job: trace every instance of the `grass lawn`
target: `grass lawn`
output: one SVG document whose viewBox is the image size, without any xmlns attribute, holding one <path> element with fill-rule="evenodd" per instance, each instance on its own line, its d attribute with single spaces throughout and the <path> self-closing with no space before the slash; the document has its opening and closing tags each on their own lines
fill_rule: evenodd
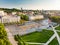
<svg viewBox="0 0 60 45">
<path fill-rule="evenodd" d="M 59 45 L 57 39 L 58 38 L 54 38 L 50 43 L 49 45 Z"/>
<path fill-rule="evenodd" d="M 52 31 L 48 30 L 43 30 L 40 32 L 35 32 L 25 35 L 21 36 L 22 38 L 25 42 L 34 42 L 43 43 L 47 42 L 50 37 L 54 34 Z"/>
<path fill-rule="evenodd" d="M 59 30 L 60 30 L 60 26 L 59 26 L 54 29 Z"/>
<path fill-rule="evenodd" d="M 60 32 L 57 32 L 59 36 L 60 36 Z"/>
<path fill-rule="evenodd" d="M 30 45 L 41 45 L 39 44 L 27 44 Z"/>
</svg>

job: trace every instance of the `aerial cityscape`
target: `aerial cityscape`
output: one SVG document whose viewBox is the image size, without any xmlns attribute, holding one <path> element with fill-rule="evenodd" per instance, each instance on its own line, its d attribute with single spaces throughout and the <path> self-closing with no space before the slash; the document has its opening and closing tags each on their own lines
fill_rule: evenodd
<svg viewBox="0 0 60 45">
<path fill-rule="evenodd" d="M 60 45 L 60 0 L 0 0 L 0 45 Z"/>
</svg>

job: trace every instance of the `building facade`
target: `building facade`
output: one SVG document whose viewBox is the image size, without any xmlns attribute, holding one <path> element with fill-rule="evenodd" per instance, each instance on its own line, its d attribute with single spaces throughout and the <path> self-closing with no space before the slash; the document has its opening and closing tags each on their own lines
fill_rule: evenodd
<svg viewBox="0 0 60 45">
<path fill-rule="evenodd" d="M 5 16 L 3 17 L 2 18 L 2 23 L 8 23 L 19 22 L 20 20 L 20 16 Z"/>
<path fill-rule="evenodd" d="M 29 16 L 29 20 L 34 20 L 39 19 L 43 19 L 45 17 L 42 15 L 37 15 L 33 16 Z"/>
</svg>

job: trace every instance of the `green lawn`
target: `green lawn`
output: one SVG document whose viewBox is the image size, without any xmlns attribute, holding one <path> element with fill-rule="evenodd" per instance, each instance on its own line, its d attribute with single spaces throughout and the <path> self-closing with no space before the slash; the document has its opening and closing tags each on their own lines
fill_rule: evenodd
<svg viewBox="0 0 60 45">
<path fill-rule="evenodd" d="M 53 34 L 53 32 L 49 30 L 44 30 L 40 32 L 34 32 L 20 37 L 26 42 L 32 42 L 45 43 Z"/>
<path fill-rule="evenodd" d="M 30 45 L 41 45 L 39 44 L 27 44 Z"/>
<path fill-rule="evenodd" d="M 59 36 L 60 36 L 60 32 L 57 32 Z"/>
<path fill-rule="evenodd" d="M 50 43 L 49 45 L 59 45 L 57 39 L 58 38 L 54 38 Z"/>
<path fill-rule="evenodd" d="M 59 26 L 54 29 L 59 30 L 60 30 L 60 26 Z"/>
</svg>

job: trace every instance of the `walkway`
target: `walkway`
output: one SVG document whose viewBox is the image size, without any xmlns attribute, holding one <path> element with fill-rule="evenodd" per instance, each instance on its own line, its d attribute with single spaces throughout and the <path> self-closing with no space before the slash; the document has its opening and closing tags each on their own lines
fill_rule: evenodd
<svg viewBox="0 0 60 45">
<path fill-rule="evenodd" d="M 54 34 L 44 45 L 47 45 L 56 37 L 58 41 L 59 45 L 60 45 L 60 39 L 59 35 L 58 35 L 56 30 L 54 29 L 59 26 L 60 25 L 58 25 L 54 27 L 51 25 L 51 26 L 53 30 Z"/>
<path fill-rule="evenodd" d="M 17 45 L 17 43 L 14 39 L 14 38 L 10 32 L 7 28 L 5 28 L 7 32 L 8 38 L 12 45 Z"/>
<path fill-rule="evenodd" d="M 55 37 L 56 35 L 55 34 L 52 36 L 51 37 L 44 45 L 48 45 Z"/>
<path fill-rule="evenodd" d="M 55 29 L 56 28 L 52 26 L 54 32 L 58 41 L 59 45 L 60 45 L 60 39 L 58 34 Z"/>
<path fill-rule="evenodd" d="M 54 33 L 49 40 L 45 43 L 37 43 L 31 42 L 27 42 L 25 43 L 32 44 L 36 44 L 41 45 L 39 44 L 46 45 L 47 45 L 56 37 L 58 41 L 59 45 L 60 45 L 60 38 L 58 34 L 57 35 L 57 30 L 54 29 L 58 26 L 60 25 L 58 25 L 54 27 L 51 25 L 52 29 L 52 30 Z M 14 39 L 14 38 L 8 29 L 6 27 L 7 34 L 8 32 L 8 37 L 10 41 L 12 44 L 13 45 L 17 45 L 17 43 Z"/>
<path fill-rule="evenodd" d="M 36 43 L 32 42 L 26 42 L 24 43 L 30 44 L 34 44 L 41 45 L 39 44 L 43 45 L 46 43 L 38 43 L 34 42 Z"/>
</svg>

